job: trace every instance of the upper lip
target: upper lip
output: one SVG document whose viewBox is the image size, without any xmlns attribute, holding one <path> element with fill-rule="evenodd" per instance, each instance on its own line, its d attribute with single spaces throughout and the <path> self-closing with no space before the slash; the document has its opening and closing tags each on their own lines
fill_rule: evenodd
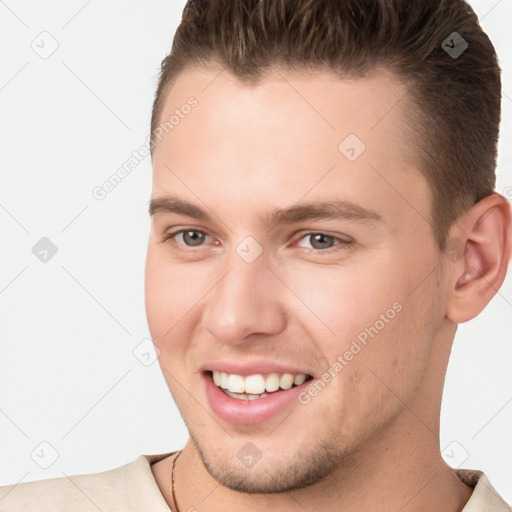
<svg viewBox="0 0 512 512">
<path fill-rule="evenodd" d="M 205 363 L 201 368 L 202 371 L 217 371 L 246 376 L 256 374 L 266 374 L 275 373 L 282 374 L 287 373 L 295 375 L 299 374 L 312 375 L 307 371 L 301 369 L 297 366 L 277 363 L 275 361 L 255 360 L 254 359 L 250 361 L 224 361 L 218 360 Z"/>
</svg>

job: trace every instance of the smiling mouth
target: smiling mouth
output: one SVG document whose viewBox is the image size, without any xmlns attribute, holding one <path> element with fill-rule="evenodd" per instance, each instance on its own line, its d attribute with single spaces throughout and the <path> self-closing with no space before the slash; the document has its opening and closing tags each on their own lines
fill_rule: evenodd
<svg viewBox="0 0 512 512">
<path fill-rule="evenodd" d="M 267 374 L 255 374 L 244 376 L 231 373 L 216 371 L 206 371 L 207 375 L 212 379 L 214 383 L 223 393 L 232 398 L 240 400 L 255 400 L 264 398 L 269 396 L 301 385 L 307 381 L 312 380 L 313 376 L 306 374 L 273 373 Z"/>
</svg>

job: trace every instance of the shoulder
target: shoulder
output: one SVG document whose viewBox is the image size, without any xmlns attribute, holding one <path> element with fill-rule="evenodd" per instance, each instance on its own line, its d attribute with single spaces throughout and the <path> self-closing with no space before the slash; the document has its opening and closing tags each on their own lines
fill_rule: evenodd
<svg viewBox="0 0 512 512">
<path fill-rule="evenodd" d="M 151 472 L 150 462 L 163 459 L 167 454 L 158 455 L 141 455 L 136 459 L 122 466 L 98 473 L 73 475 L 9 485 L 0 487 L 0 512 L 59 512 L 63 511 L 84 512 L 98 512 L 98 510 L 131 510 L 134 503 L 142 500 L 146 503 L 158 502 L 161 497 Z"/>
<path fill-rule="evenodd" d="M 486 511 L 501 512 L 512 512 L 512 508 L 503 499 L 492 485 L 488 478 L 482 471 L 466 469 L 456 469 L 455 472 L 461 481 L 473 488 L 473 492 L 462 512 L 482 512 Z"/>
</svg>

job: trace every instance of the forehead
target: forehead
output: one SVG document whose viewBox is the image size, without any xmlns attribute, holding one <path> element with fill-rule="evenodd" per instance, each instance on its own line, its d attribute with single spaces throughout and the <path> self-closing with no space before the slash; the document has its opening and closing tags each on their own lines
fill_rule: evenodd
<svg viewBox="0 0 512 512">
<path fill-rule="evenodd" d="M 406 87 L 390 73 L 382 70 L 358 79 L 342 79 L 330 72 L 300 72 L 276 71 L 255 85 L 245 85 L 227 71 L 192 68 L 181 73 L 167 95 L 160 118 L 161 126 L 174 116 L 174 122 L 163 131 L 153 154 L 154 178 L 154 195 L 179 192 L 191 199 L 195 194 L 212 200 L 225 199 L 247 211 L 251 201 L 264 201 L 281 207 L 304 196 L 324 195 L 337 190 L 345 199 L 356 200 L 371 208 L 378 196 L 386 192 L 388 200 L 394 195 L 417 203 L 416 194 L 429 198 L 428 186 L 419 171 L 408 119 L 408 100 Z"/>
<path fill-rule="evenodd" d="M 408 102 L 406 86 L 390 72 L 384 69 L 376 70 L 367 76 L 355 79 L 342 79 L 330 71 L 294 72 L 276 69 L 267 76 L 259 79 L 257 85 L 247 85 L 225 70 L 213 67 L 209 69 L 194 67 L 185 70 L 179 75 L 166 95 L 160 118 L 162 124 L 180 111 L 190 98 L 196 99 L 198 104 L 192 111 L 198 123 L 189 122 L 174 126 L 169 138 L 171 142 L 181 133 L 188 136 L 187 125 L 199 137 L 201 124 L 205 133 L 212 127 L 206 121 L 214 121 L 219 131 L 235 127 L 241 137 L 252 129 L 269 133 L 277 127 L 282 135 L 279 142 L 286 140 L 292 145 L 291 136 L 306 135 L 311 137 L 315 131 L 319 136 L 334 135 L 335 140 L 346 132 L 356 132 L 371 144 L 372 132 L 378 137 L 391 129 L 396 138 L 395 144 L 405 140 L 410 131 L 407 127 L 407 106 Z M 284 131 L 282 124 L 288 122 Z M 408 145 L 400 149 L 411 149 Z"/>
</svg>

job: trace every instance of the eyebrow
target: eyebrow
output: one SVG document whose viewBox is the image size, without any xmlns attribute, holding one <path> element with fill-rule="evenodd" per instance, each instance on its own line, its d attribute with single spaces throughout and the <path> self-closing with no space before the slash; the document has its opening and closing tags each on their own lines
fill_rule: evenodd
<svg viewBox="0 0 512 512">
<path fill-rule="evenodd" d="M 332 201 L 318 201 L 303 203 L 282 209 L 277 209 L 260 216 L 260 220 L 266 224 L 290 224 L 310 220 L 322 220 L 333 219 L 355 221 L 383 221 L 382 216 L 376 212 L 346 200 L 334 200 Z M 187 216 L 200 221 L 211 221 L 212 217 L 207 211 L 196 205 L 172 195 L 151 198 L 149 205 L 149 217 L 161 213 L 173 213 Z"/>
</svg>

